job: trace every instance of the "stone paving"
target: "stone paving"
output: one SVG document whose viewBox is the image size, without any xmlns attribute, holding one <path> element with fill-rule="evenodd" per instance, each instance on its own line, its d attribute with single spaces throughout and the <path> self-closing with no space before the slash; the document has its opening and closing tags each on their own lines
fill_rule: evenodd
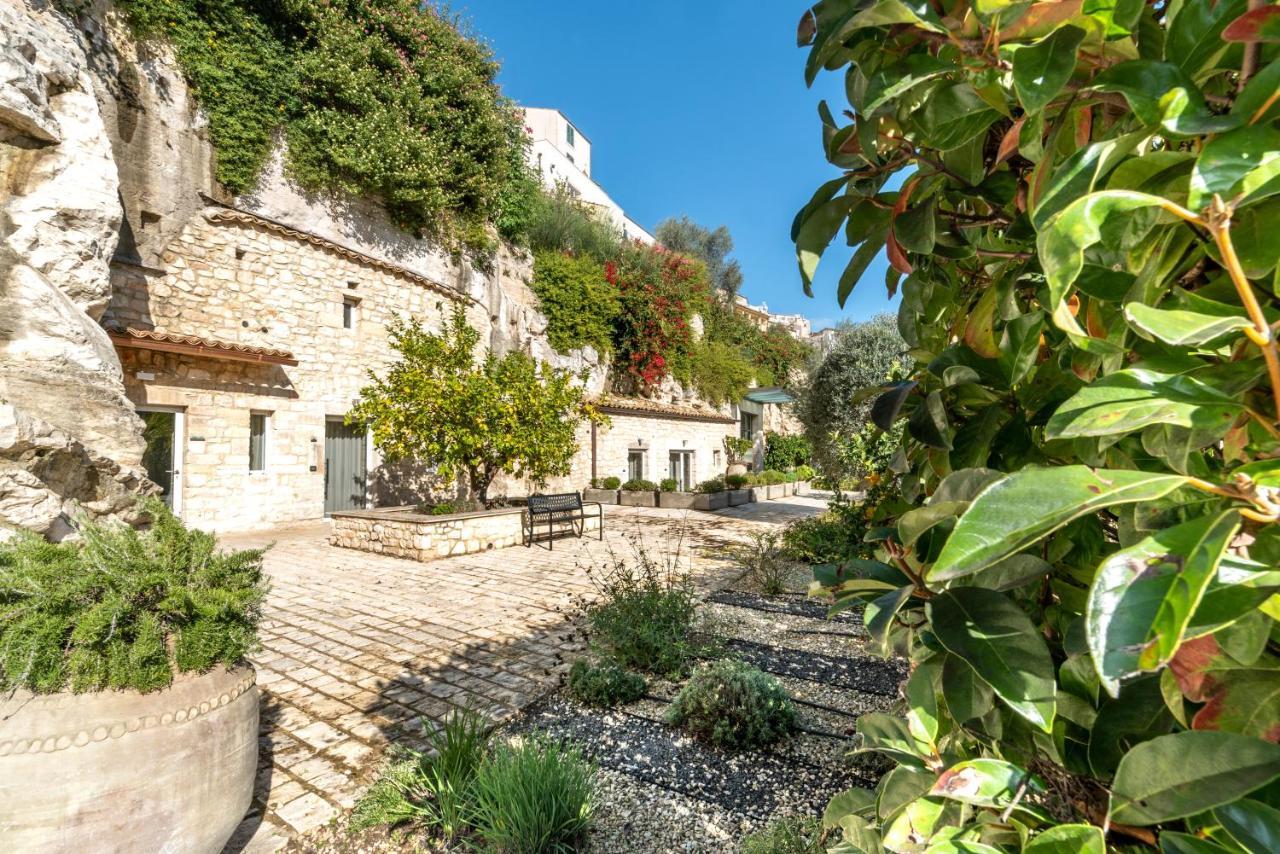
<svg viewBox="0 0 1280 854">
<path fill-rule="evenodd" d="M 273 851 L 349 809 L 375 774 L 387 745 L 421 746 L 424 727 L 431 727 L 452 709 L 466 706 L 502 721 L 553 687 L 583 643 L 573 616 L 577 604 L 595 594 L 585 570 L 633 553 L 638 542 L 653 556 L 676 557 L 703 590 L 717 589 L 737 575 L 725 548 L 755 530 L 821 511 L 826 504 L 817 498 L 800 497 L 737 507 L 716 513 L 608 507 L 605 539 L 557 539 L 554 550 L 518 547 L 423 563 L 328 546 L 326 522 L 313 522 L 250 535 L 225 535 L 224 546 L 244 549 L 274 542 L 264 561 L 271 584 L 261 628 L 262 649 L 251 657 L 262 693 L 259 771 L 252 810 L 229 844 L 228 852 Z"/>
</svg>

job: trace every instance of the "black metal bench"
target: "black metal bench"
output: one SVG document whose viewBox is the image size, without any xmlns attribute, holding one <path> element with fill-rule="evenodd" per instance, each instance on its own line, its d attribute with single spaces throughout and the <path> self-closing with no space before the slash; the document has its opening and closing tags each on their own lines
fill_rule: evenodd
<svg viewBox="0 0 1280 854">
<path fill-rule="evenodd" d="M 553 549 L 553 543 L 557 527 L 568 523 L 572 532 L 579 538 L 584 534 L 587 515 L 584 506 L 596 506 L 599 539 L 603 540 L 603 507 L 597 502 L 582 503 L 581 495 L 575 492 L 562 494 L 535 494 L 528 497 L 525 511 L 522 516 L 526 547 L 532 546 L 540 525 L 545 523 L 549 551 Z"/>
</svg>

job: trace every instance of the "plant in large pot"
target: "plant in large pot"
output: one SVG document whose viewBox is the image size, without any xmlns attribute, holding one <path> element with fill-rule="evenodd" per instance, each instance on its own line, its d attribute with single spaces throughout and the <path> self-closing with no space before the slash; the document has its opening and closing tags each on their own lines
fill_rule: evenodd
<svg viewBox="0 0 1280 854">
<path fill-rule="evenodd" d="M 187 529 L 162 503 L 151 499 L 144 507 L 152 525 L 142 532 L 120 525 L 82 523 L 80 540 L 53 545 L 25 533 L 0 544 L 0 822 L 6 850 L 51 852 L 220 851 L 249 808 L 257 760 L 258 703 L 253 671 L 243 658 L 257 643 L 257 624 L 265 591 L 261 551 L 219 552 L 212 534 Z"/>
</svg>

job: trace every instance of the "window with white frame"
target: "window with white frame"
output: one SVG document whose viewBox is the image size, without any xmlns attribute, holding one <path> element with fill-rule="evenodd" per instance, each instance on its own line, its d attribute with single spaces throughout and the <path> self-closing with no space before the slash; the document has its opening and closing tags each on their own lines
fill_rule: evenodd
<svg viewBox="0 0 1280 854">
<path fill-rule="evenodd" d="M 628 450 L 627 466 L 628 480 L 639 480 L 644 478 L 645 474 L 645 451 L 637 449 Z"/>
<path fill-rule="evenodd" d="M 687 492 L 693 489 L 693 451 L 687 450 L 672 450 L 669 454 L 669 466 L 668 477 L 675 480 L 677 485 L 677 491 Z"/>
</svg>

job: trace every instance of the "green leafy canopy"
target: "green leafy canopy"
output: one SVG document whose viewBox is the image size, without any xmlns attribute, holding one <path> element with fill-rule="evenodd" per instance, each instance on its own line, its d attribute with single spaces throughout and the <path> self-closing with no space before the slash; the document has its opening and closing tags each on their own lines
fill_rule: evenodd
<svg viewBox="0 0 1280 854">
<path fill-rule="evenodd" d="M 858 723 L 864 749 L 883 751 L 899 764 L 873 791 L 834 799 L 823 823 L 843 830 L 848 850 L 1098 852 L 1137 842 L 1179 852 L 1273 849 L 1280 768 L 1280 461 L 1280 362 L 1274 330 L 1280 318 L 1280 49 L 1274 7 L 1240 0 L 919 3 L 908 0 L 822 0 L 802 17 L 798 41 L 809 50 L 807 81 L 824 71 L 843 72 L 848 105 L 821 104 L 824 154 L 839 171 L 797 213 L 792 229 L 802 286 L 811 291 L 828 244 L 843 239 L 854 255 L 830 280 L 843 304 L 882 250 L 890 261 L 885 288 L 902 294 L 894 327 L 905 345 L 904 374 L 866 403 L 878 429 L 899 431 L 893 494 L 872 493 L 853 518 L 875 520 L 862 539 L 874 553 L 815 569 L 815 589 L 839 610 L 862 605 L 868 633 L 883 650 L 911 661 L 904 720 L 869 714 Z M 830 424 L 848 414 L 815 396 L 808 421 Z"/>
</svg>

